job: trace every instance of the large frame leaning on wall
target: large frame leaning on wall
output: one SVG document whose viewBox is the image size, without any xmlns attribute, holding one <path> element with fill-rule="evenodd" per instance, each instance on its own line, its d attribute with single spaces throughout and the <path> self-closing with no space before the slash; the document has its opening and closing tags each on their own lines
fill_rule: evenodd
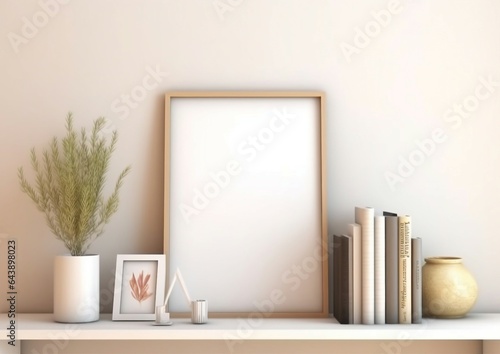
<svg viewBox="0 0 500 354">
<path fill-rule="evenodd" d="M 325 146 L 325 98 L 322 92 L 234 92 L 186 91 L 166 93 L 165 140 L 164 248 L 167 259 L 167 278 L 172 278 L 179 268 L 190 287 L 191 297 L 207 300 L 209 305 L 209 317 L 328 317 L 328 267 Z M 174 316 L 189 316 L 190 311 L 181 293 L 174 292 L 169 301 L 169 311 Z"/>
</svg>

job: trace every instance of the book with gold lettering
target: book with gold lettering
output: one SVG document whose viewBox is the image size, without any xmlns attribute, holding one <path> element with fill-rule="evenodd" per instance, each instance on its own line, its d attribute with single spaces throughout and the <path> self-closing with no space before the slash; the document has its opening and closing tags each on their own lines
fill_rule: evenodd
<svg viewBox="0 0 500 354">
<path fill-rule="evenodd" d="M 411 265 L 411 216 L 407 215 L 398 216 L 398 223 L 399 227 L 398 232 L 398 247 L 399 269 L 398 273 L 399 275 L 399 288 L 398 292 L 399 296 L 398 302 L 399 306 L 399 324 L 412 324 L 412 293 L 411 289 L 412 285 L 411 274 L 412 276 Z"/>
</svg>

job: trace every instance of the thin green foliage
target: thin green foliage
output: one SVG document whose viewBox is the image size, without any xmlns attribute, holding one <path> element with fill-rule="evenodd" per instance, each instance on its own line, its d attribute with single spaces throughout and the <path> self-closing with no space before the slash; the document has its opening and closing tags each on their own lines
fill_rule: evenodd
<svg viewBox="0 0 500 354">
<path fill-rule="evenodd" d="M 125 177 L 130 171 L 130 166 L 126 167 L 120 174 L 115 184 L 113 192 L 106 198 L 102 196 L 111 157 L 117 142 L 117 131 L 113 132 L 109 142 L 101 133 L 105 125 L 105 118 L 101 117 L 95 120 L 90 137 L 83 127 L 80 132 L 75 131 L 73 124 L 73 115 L 69 113 L 66 120 L 67 135 L 61 140 L 54 137 L 48 147 L 39 158 L 34 148 L 31 151 L 31 164 L 35 174 L 35 182 L 32 184 L 27 181 L 22 166 L 18 171 L 21 188 L 34 202 L 39 210 L 44 213 L 49 227 L 57 239 L 61 240 L 73 256 L 79 256 L 84 255 L 93 241 L 103 233 L 105 225 L 109 222 L 112 215 L 118 210 L 119 202 L 119 192 Z"/>
</svg>

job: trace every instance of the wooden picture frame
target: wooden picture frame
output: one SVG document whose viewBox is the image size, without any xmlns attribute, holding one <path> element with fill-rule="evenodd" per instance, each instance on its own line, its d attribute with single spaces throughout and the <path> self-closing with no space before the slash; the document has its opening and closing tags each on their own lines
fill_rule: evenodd
<svg viewBox="0 0 500 354">
<path fill-rule="evenodd" d="M 116 261 L 116 269 L 112 320 L 117 321 L 154 321 L 156 306 L 162 306 L 164 301 L 166 259 L 164 254 L 118 254 Z"/>
<path fill-rule="evenodd" d="M 288 91 L 257 92 L 239 91 L 177 91 L 166 93 L 165 134 L 164 250 L 167 257 L 167 278 L 172 278 L 177 268 L 181 269 L 192 296 L 206 299 L 209 304 L 209 317 L 328 317 L 328 268 L 325 136 L 325 98 L 323 92 L 311 91 L 292 92 Z M 168 305 L 173 316 L 190 316 L 181 294 L 173 294 Z"/>
</svg>

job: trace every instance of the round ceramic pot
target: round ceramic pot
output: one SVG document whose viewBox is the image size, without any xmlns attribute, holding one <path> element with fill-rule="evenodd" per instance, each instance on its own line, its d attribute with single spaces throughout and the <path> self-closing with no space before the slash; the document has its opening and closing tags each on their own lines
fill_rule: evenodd
<svg viewBox="0 0 500 354">
<path fill-rule="evenodd" d="M 468 313 L 475 303 L 477 298 L 478 292 L 477 284 L 473 276 L 464 266 L 460 257 L 432 257 L 424 259 L 426 262 L 422 268 L 422 299 L 423 313 L 425 317 L 446 318 L 462 318 Z"/>
<path fill-rule="evenodd" d="M 91 255 L 79 256 L 63 255 L 61 256 L 56 256 L 54 263 L 54 318 L 55 322 L 76 323 L 93 322 L 99 320 L 99 255 Z"/>
</svg>

